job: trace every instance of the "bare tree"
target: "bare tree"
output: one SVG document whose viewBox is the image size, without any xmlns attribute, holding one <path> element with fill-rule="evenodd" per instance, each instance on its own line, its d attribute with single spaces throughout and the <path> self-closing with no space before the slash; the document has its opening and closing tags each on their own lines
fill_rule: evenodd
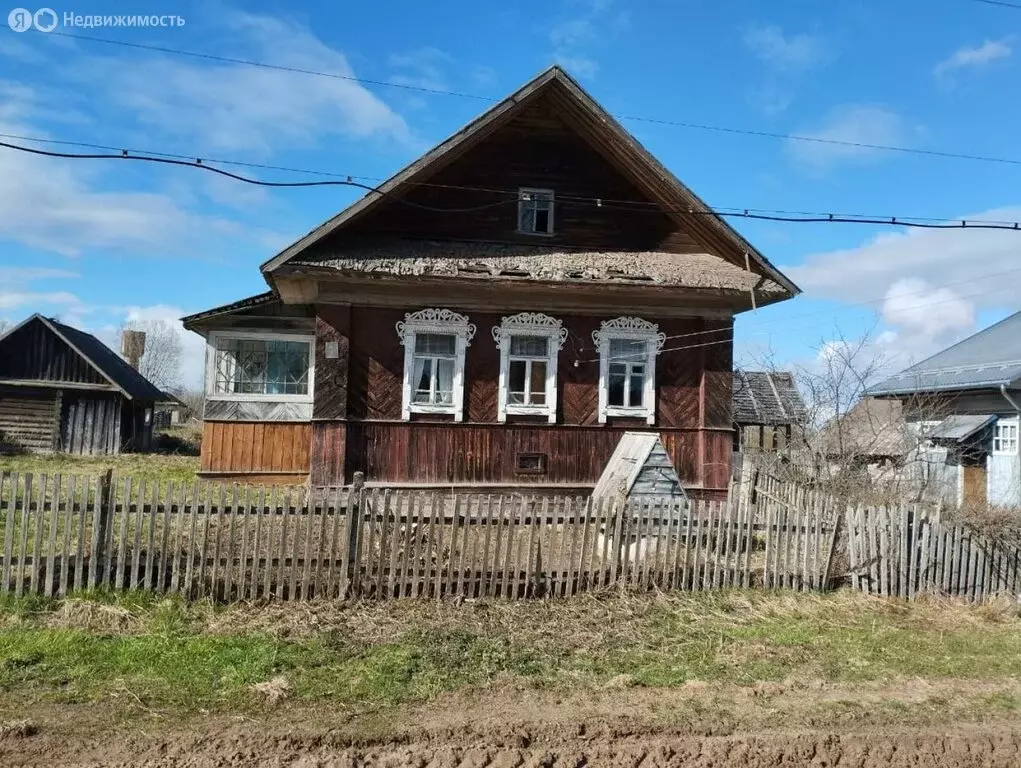
<svg viewBox="0 0 1021 768">
<path fill-rule="evenodd" d="M 127 324 L 121 329 L 143 331 L 146 335 L 144 353 L 139 363 L 139 372 L 154 384 L 164 390 L 179 388 L 182 351 L 182 344 L 179 331 L 176 325 L 166 320 L 146 320 Z"/>
<path fill-rule="evenodd" d="M 784 457 L 774 458 L 770 471 L 792 481 L 808 481 L 842 498 L 934 499 L 946 493 L 946 462 L 958 459 L 930 441 L 931 432 L 949 413 L 947 403 L 934 395 L 916 394 L 902 398 L 880 399 L 868 396 L 868 390 L 887 372 L 888 362 L 869 333 L 853 338 L 841 334 L 820 346 L 815 364 L 797 367 L 794 374 L 807 406 L 804 423 L 794 427 L 795 439 Z M 771 358 L 767 365 L 776 366 Z"/>
<path fill-rule="evenodd" d="M 9 321 L 0 318 L 0 337 L 7 332 L 10 326 Z"/>
</svg>

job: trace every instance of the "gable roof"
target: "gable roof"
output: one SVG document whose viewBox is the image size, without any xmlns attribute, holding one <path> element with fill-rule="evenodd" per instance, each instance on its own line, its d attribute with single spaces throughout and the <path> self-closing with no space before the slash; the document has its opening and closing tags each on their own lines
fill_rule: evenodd
<svg viewBox="0 0 1021 768">
<path fill-rule="evenodd" d="M 161 401 L 169 398 L 164 393 L 96 337 L 88 333 L 36 313 L 14 327 L 0 338 L 0 343 L 20 329 L 32 322 L 39 322 L 64 342 L 114 387 L 129 399 Z M 67 388 L 74 389 L 73 383 L 69 383 Z"/>
<path fill-rule="evenodd" d="M 792 374 L 788 372 L 768 372 L 735 370 L 733 390 L 733 421 L 737 424 L 772 425 L 782 425 L 803 422 L 807 413 L 805 405 Z"/>
<path fill-rule="evenodd" d="M 828 422 L 820 433 L 820 448 L 825 455 L 830 456 L 883 458 L 903 456 L 910 447 L 901 401 L 897 400 L 864 397 L 843 415 Z"/>
<path fill-rule="evenodd" d="M 875 396 L 886 396 L 924 392 L 956 390 L 986 389 L 1005 385 L 1012 388 L 1021 385 L 1021 312 L 1018 312 L 885 380 L 869 388 L 868 394 Z"/>
<path fill-rule="evenodd" d="M 380 185 L 375 192 L 371 192 L 288 247 L 262 265 L 262 270 L 267 279 L 296 256 L 328 235 L 383 203 L 403 185 L 417 182 L 447 164 L 513 118 L 540 95 L 554 93 L 560 97 L 575 118 L 589 132 L 591 141 L 601 152 L 629 170 L 639 188 L 695 237 L 709 246 L 721 258 L 743 268 L 754 264 L 766 277 L 782 288 L 782 298 L 793 296 L 801 291 L 722 218 L 711 212 L 707 205 L 666 168 L 636 140 L 568 74 L 558 66 L 552 66 Z"/>
</svg>

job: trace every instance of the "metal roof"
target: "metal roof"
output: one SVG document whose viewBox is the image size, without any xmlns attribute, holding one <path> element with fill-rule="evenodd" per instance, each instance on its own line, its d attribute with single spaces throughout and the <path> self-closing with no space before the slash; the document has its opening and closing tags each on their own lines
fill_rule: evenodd
<svg viewBox="0 0 1021 768">
<path fill-rule="evenodd" d="M 1013 387 L 1021 380 L 1021 312 L 1018 312 L 921 362 L 869 388 L 868 395 L 890 395 L 952 390 L 986 389 L 1005 385 Z"/>
<path fill-rule="evenodd" d="M 934 440 L 962 442 L 997 420 L 997 415 L 954 415 L 948 417 L 929 433 L 928 437 Z"/>
</svg>

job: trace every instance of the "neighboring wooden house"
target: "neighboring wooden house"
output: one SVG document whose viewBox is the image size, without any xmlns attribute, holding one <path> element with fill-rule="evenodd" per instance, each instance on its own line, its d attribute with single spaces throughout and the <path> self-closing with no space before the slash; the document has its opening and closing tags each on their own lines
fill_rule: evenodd
<svg viewBox="0 0 1021 768">
<path fill-rule="evenodd" d="M 1019 312 L 870 388 L 869 395 L 902 404 L 905 422 L 919 439 L 919 459 L 930 467 L 939 467 L 950 498 L 957 503 L 1021 506 L 1021 456 L 1018 449 L 1021 405 L 1021 316 Z"/>
<path fill-rule="evenodd" d="M 877 470 L 902 466 L 912 443 L 899 401 L 864 397 L 845 413 L 831 420 L 822 428 L 816 444 L 817 451 L 832 464 L 850 468 L 870 468 Z"/>
<path fill-rule="evenodd" d="M 733 396 L 734 452 L 750 453 L 782 450 L 791 444 L 796 432 L 804 428 L 807 415 L 807 410 L 791 373 L 734 370 Z"/>
<path fill-rule="evenodd" d="M 65 452 L 75 454 L 114 454 L 124 450 L 146 451 L 151 445 L 154 405 L 165 397 L 162 392 L 94 336 L 36 313 L 0 338 L 0 451 Z"/>
<path fill-rule="evenodd" d="M 658 162 L 569 76 L 556 66 L 544 72 L 369 194 L 262 265 L 271 292 L 183 319 L 208 341 L 202 472 L 245 480 L 285 479 L 337 485 L 363 470 L 369 483 L 434 485 L 519 485 L 592 489 L 626 431 L 658 433 L 680 479 L 692 494 L 725 495 L 730 474 L 733 317 L 737 313 L 787 299 L 798 293 L 797 287 Z"/>
</svg>

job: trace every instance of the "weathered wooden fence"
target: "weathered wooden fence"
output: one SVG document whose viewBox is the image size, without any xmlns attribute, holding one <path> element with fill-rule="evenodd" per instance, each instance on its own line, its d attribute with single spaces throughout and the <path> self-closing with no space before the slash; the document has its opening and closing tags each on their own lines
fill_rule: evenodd
<svg viewBox="0 0 1021 768">
<path fill-rule="evenodd" d="M 266 488 L 204 483 L 166 483 L 114 477 L 66 477 L 14 473 L 0 477 L 0 592 L 58 595 L 85 588 L 143 589 L 223 600 L 427 596 L 555 597 L 610 585 L 638 589 L 707 589 L 732 586 L 819 589 L 828 586 L 838 517 L 820 496 L 764 483 L 756 496 L 733 494 L 727 503 L 680 503 L 668 499 L 629 504 L 567 496 L 464 494 L 400 490 L 342 488 L 312 493 L 302 487 Z"/>
<path fill-rule="evenodd" d="M 976 600 L 1001 594 L 1021 596 L 1021 553 L 1016 545 L 996 541 L 963 525 L 943 523 L 938 513 L 915 505 L 856 509 L 847 510 L 849 573 L 853 587 L 869 593 L 913 599 L 919 594 L 939 594 Z"/>
</svg>

